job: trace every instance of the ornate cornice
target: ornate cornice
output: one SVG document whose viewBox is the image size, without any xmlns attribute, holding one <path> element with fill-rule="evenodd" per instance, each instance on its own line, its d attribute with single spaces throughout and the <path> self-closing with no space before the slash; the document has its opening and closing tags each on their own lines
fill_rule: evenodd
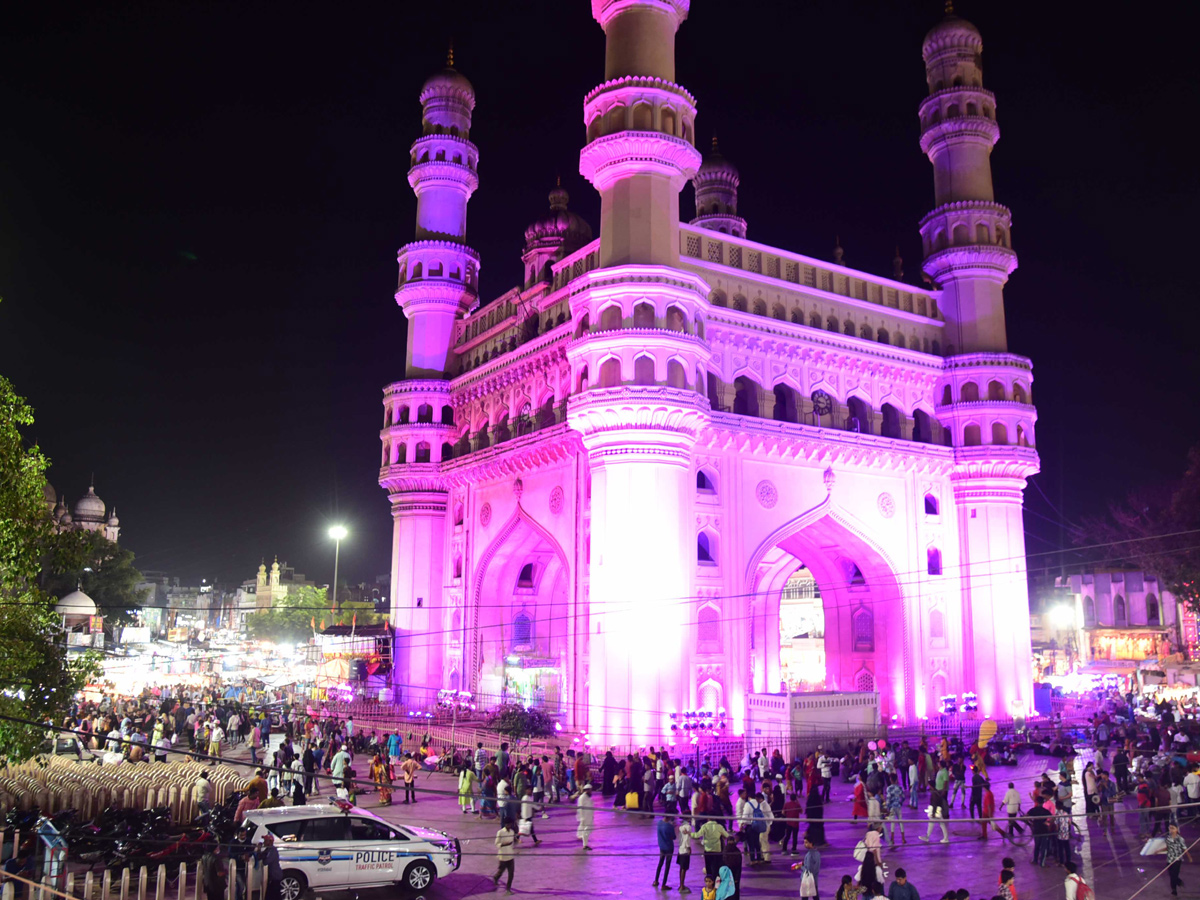
<svg viewBox="0 0 1200 900">
<path fill-rule="evenodd" d="M 412 189 L 419 194 L 421 187 L 433 184 L 452 186 L 461 189 L 469 196 L 479 187 L 478 174 L 464 162 L 456 162 L 445 160 L 427 160 L 412 166 L 408 173 L 408 181 Z"/>
<path fill-rule="evenodd" d="M 416 492 L 440 492 L 446 490 L 446 485 L 439 472 L 440 463 L 408 463 L 389 466 L 381 468 L 379 478 L 379 485 L 393 494 Z"/>
<path fill-rule="evenodd" d="M 997 121 L 980 115 L 972 116 L 963 115 L 944 119 L 928 125 L 920 136 L 920 146 L 923 153 L 930 156 L 940 145 L 964 142 L 985 144 L 990 147 L 995 145 L 1001 135 Z"/>
<path fill-rule="evenodd" d="M 548 332 L 546 341 L 536 339 L 520 346 L 515 350 L 451 381 L 451 405 L 456 409 L 538 374 L 543 373 L 566 363 L 566 348 L 570 332 L 569 323 L 564 323 L 563 331 Z"/>
<path fill-rule="evenodd" d="M 1035 449 L 1029 447 L 986 445 L 954 448 L 954 468 L 951 477 L 956 480 L 975 479 L 1019 479 L 1023 484 L 1024 480 L 1040 471 L 1040 459 Z"/>
<path fill-rule="evenodd" d="M 954 463 L 953 448 L 814 426 L 760 419 L 725 413 L 712 413 L 710 425 L 700 433 L 696 449 L 753 454 L 774 459 L 864 466 L 893 471 L 917 472 L 940 476 L 952 471 Z"/>
<path fill-rule="evenodd" d="M 602 28 L 606 28 L 609 21 L 624 12 L 633 9 L 658 11 L 675 17 L 676 29 L 687 17 L 691 0 L 592 0 L 592 15 Z"/>
<path fill-rule="evenodd" d="M 497 478 L 535 471 L 571 458 L 583 451 L 580 436 L 564 423 L 540 430 L 485 449 L 473 452 L 441 464 L 444 483 L 450 488 L 493 480 Z"/>
<path fill-rule="evenodd" d="M 988 244 L 970 244 L 946 248 L 932 253 L 922 262 L 923 270 L 939 283 L 956 274 L 968 274 L 993 278 L 1004 282 L 1018 266 L 1018 257 L 1014 251 L 1004 246 Z"/>
<path fill-rule="evenodd" d="M 621 178 L 657 170 L 662 174 L 679 179 L 680 186 L 694 175 L 701 161 L 701 155 L 694 146 L 681 138 L 656 132 L 625 130 L 614 134 L 597 138 L 585 146 L 580 152 L 580 173 L 599 190 L 604 190 Z"/>
<path fill-rule="evenodd" d="M 994 202 L 978 200 L 951 201 L 936 207 L 925 215 L 919 223 L 919 229 L 923 230 L 928 225 L 938 219 L 953 218 L 958 214 L 967 214 L 974 217 L 986 216 L 991 217 L 1007 225 L 1011 222 L 1011 210 L 1002 204 Z"/>
<path fill-rule="evenodd" d="M 384 387 L 383 391 L 385 399 L 404 397 L 421 394 L 442 397 L 447 397 L 450 392 L 450 382 L 446 380 L 430 379 L 412 379 L 394 382 Z"/>
<path fill-rule="evenodd" d="M 923 118 L 934 107 L 940 108 L 940 101 L 961 96 L 966 96 L 970 98 L 980 98 L 989 100 L 994 110 L 995 106 L 995 96 L 993 92 L 980 86 L 959 85 L 944 88 L 939 91 L 932 92 L 921 103 L 919 107 L 919 115 Z"/>
<path fill-rule="evenodd" d="M 660 439 L 655 433 L 672 433 L 692 441 L 707 421 L 709 410 L 709 400 L 693 391 L 663 386 L 626 385 L 612 388 L 594 388 L 569 398 L 567 415 L 569 424 L 582 434 L 587 445 L 606 434 L 625 441 L 631 433 L 643 435 L 646 443 L 654 443 Z"/>
<path fill-rule="evenodd" d="M 946 372 L 965 370 L 1000 368 L 1016 368 L 1031 373 L 1032 369 L 1032 363 L 1030 359 L 1016 354 L 991 352 L 975 352 L 945 357 L 943 361 L 943 367 Z"/>
</svg>

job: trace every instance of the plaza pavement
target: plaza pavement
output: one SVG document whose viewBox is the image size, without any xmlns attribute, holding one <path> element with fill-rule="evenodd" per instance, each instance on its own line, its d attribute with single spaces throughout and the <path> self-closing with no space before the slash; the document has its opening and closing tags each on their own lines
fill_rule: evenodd
<svg viewBox="0 0 1200 900">
<path fill-rule="evenodd" d="M 679 896 L 677 871 L 673 865 L 670 892 L 651 886 L 658 854 L 653 821 L 644 815 L 613 811 L 597 791 L 592 851 L 585 853 L 575 835 L 576 824 L 574 806 L 549 806 L 550 818 L 534 820 L 541 845 L 524 838 L 518 851 L 514 889 L 515 897 L 617 898 L 643 899 Z M 994 897 L 1003 856 L 1016 859 L 1017 900 L 1062 900 L 1065 871 L 1053 863 L 1044 868 L 1032 866 L 1032 843 L 1014 845 L 993 833 L 987 842 L 979 841 L 977 825 L 956 824 L 954 816 L 967 814 L 957 799 L 950 823 L 950 845 L 922 843 L 916 836 L 926 834 L 926 795 L 921 796 L 918 810 L 905 809 L 907 843 L 883 848 L 889 887 L 895 869 L 902 866 L 923 900 L 938 900 L 946 891 L 967 888 L 974 900 Z M 398 783 L 391 807 L 379 807 L 376 793 L 361 793 L 358 804 L 390 821 L 437 828 L 460 838 L 464 852 L 461 868 L 420 895 L 427 900 L 447 900 L 504 895 L 490 880 L 497 866 L 493 840 L 499 824 L 459 812 L 455 777 L 436 773 L 420 775 L 418 805 L 404 806 Z M 1166 874 L 1149 883 L 1165 866 L 1165 856 L 1140 857 L 1136 811 L 1119 817 L 1114 834 L 1102 834 L 1096 824 L 1086 828 L 1082 846 L 1073 840 L 1073 857 L 1099 900 L 1133 897 L 1161 900 L 1170 896 Z M 842 875 L 856 873 L 852 850 L 865 831 L 863 824 L 831 823 L 829 819 L 850 817 L 852 786 L 837 778 L 825 811 L 828 846 L 822 849 L 821 898 L 832 900 Z M 750 900 L 799 897 L 800 876 L 790 866 L 800 859 L 780 855 L 774 844 L 771 864 L 743 868 L 741 896 Z M 991 774 L 997 805 L 1011 780 L 1026 799 L 1036 776 L 1047 769 L 1057 771 L 1058 759 L 1025 753 L 1016 767 L 994 767 Z M 703 883 L 703 857 L 697 845 L 687 884 L 699 900 Z M 1184 863 L 1182 897 L 1198 895 L 1200 875 L 1192 864 Z M 356 900 L 394 900 L 396 892 L 392 889 L 355 891 Z M 1189 844 L 1200 836 L 1200 828 L 1186 825 L 1182 831 Z M 1076 810 L 1082 825 L 1083 798 L 1077 789 Z M 1117 807 L 1134 810 L 1134 798 L 1124 798 Z M 1076 771 L 1080 773 L 1091 754 L 1076 759 Z M 333 900 L 341 900 L 350 894 L 323 892 Z M 328 794 L 328 779 L 313 802 Z M 1192 852 L 1200 864 L 1200 845 Z"/>
</svg>

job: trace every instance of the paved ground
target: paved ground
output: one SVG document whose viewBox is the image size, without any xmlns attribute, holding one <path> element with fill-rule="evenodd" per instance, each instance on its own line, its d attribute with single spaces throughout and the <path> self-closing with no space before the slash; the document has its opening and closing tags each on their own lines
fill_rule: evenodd
<svg viewBox="0 0 1200 900">
<path fill-rule="evenodd" d="M 575 837 L 574 808 L 550 807 L 550 818 L 535 821 L 541 846 L 523 845 L 518 855 L 514 891 L 517 897 L 646 898 L 681 895 L 676 891 L 664 892 L 651 887 L 657 856 L 654 823 L 641 816 L 611 810 L 598 801 L 592 851 L 585 855 Z M 1016 858 L 1018 900 L 1056 900 L 1063 897 L 1063 869 L 1033 867 L 1031 844 L 1014 845 L 997 837 L 983 843 L 972 826 L 951 824 L 951 845 L 925 844 L 915 839 L 927 829 L 924 813 L 908 810 L 908 843 L 884 851 L 889 874 L 903 866 L 924 900 L 937 900 L 948 890 L 967 888 L 976 900 L 993 897 L 1003 856 Z M 360 804 L 390 820 L 444 829 L 462 839 L 464 858 L 460 869 L 424 893 L 426 900 L 453 900 L 496 895 L 490 876 L 497 869 L 492 841 L 498 826 L 458 812 L 454 778 L 434 774 L 421 777 L 420 787 L 426 792 L 416 806 L 378 807 L 375 794 L 360 796 Z M 1115 835 L 1102 834 L 1096 826 L 1089 827 L 1075 858 L 1100 900 L 1138 896 L 1155 900 L 1170 897 L 1165 875 L 1150 884 L 1150 879 L 1166 865 L 1164 857 L 1140 858 L 1136 813 L 1120 817 Z M 774 852 L 770 865 L 744 869 L 740 895 L 750 900 L 799 897 L 799 875 L 789 869 L 794 860 Z M 821 890 L 825 900 L 831 899 L 841 877 L 858 869 L 850 853 L 864 830 L 861 825 L 827 823 L 828 846 L 823 851 Z M 1037 773 L 1057 765 L 1057 759 L 1026 755 L 1017 768 L 996 768 L 992 774 L 998 798 L 1011 779 L 1026 797 Z M 850 818 L 850 786 L 837 782 L 825 818 Z M 1185 864 L 1183 896 L 1195 896 L 1200 877 L 1192 865 Z M 697 900 L 702 886 L 702 857 L 697 857 L 687 878 Z M 360 900 L 393 900 L 395 891 L 362 891 Z M 1200 837 L 1200 828 L 1188 827 L 1183 831 L 1189 842 Z M 330 894 L 332 900 L 347 896 Z"/>
</svg>

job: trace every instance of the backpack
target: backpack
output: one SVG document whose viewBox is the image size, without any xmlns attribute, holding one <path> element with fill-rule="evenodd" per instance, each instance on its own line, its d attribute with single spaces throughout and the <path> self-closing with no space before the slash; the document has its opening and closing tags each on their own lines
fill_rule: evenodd
<svg viewBox="0 0 1200 900">
<path fill-rule="evenodd" d="M 761 801 L 755 803 L 753 809 L 751 822 L 749 828 L 756 833 L 760 834 L 766 830 L 766 825 L 765 816 L 762 810 L 762 806 Z"/>
<path fill-rule="evenodd" d="M 1076 875 L 1071 877 L 1076 883 L 1076 900 L 1094 900 L 1095 896 L 1094 892 L 1089 885 Z"/>
</svg>

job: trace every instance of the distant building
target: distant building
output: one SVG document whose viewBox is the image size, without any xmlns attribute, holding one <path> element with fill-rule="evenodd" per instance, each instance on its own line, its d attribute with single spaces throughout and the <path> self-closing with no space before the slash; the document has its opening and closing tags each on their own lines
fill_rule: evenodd
<svg viewBox="0 0 1200 900">
<path fill-rule="evenodd" d="M 1184 645 L 1179 605 L 1173 594 L 1163 590 L 1155 574 L 1136 570 L 1109 570 L 1069 576 L 1059 580 L 1066 606 L 1057 606 L 1034 618 L 1041 627 L 1071 633 L 1079 648 L 1082 671 L 1100 674 L 1129 674 L 1146 660 L 1159 660 L 1182 651 Z"/>
<path fill-rule="evenodd" d="M 270 609 L 279 600 L 286 596 L 292 588 L 304 586 L 318 588 L 316 583 L 309 580 L 285 562 L 281 565 L 276 557 L 269 571 L 263 562 L 259 567 L 252 591 L 247 591 L 250 582 L 243 582 L 241 593 L 242 599 L 253 594 L 254 599 L 253 610 L 260 611 Z M 239 609 L 247 609 L 241 598 L 238 605 Z"/>
<path fill-rule="evenodd" d="M 105 504 L 95 493 L 94 484 L 89 486 L 88 492 L 75 503 L 73 508 L 68 507 L 65 496 L 59 494 L 48 482 L 44 487 L 45 502 L 58 532 L 77 531 L 101 532 L 110 542 L 117 543 L 120 529 L 120 523 L 114 508 L 107 510 Z"/>
</svg>

